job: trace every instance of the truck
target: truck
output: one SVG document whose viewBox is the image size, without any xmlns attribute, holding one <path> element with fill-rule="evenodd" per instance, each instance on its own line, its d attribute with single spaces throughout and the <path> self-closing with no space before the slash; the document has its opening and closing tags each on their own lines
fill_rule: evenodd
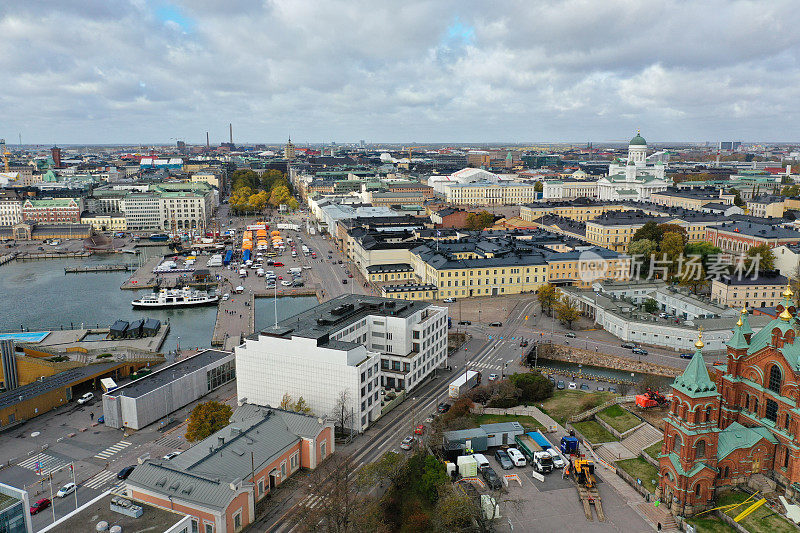
<svg viewBox="0 0 800 533">
<path fill-rule="evenodd" d="M 223 261 L 223 265 L 227 266 L 228 265 L 229 265 L 232 260 L 233 256 L 233 252 L 232 250 L 228 250 L 225 254 Z"/>
<path fill-rule="evenodd" d="M 542 450 L 546 450 L 552 447 L 552 445 L 548 439 L 540 432 L 538 431 L 533 431 L 528 433 L 535 442 L 540 446 Z"/>
<path fill-rule="evenodd" d="M 242 260 L 243 263 L 251 259 L 251 251 L 249 250 L 244 250 Z"/>
<path fill-rule="evenodd" d="M 310 252 L 309 248 L 305 245 L 301 245 L 303 246 L 301 248 L 304 255 L 308 256 Z"/>
<path fill-rule="evenodd" d="M 552 457 L 536 440 L 534 435 L 538 434 L 540 438 L 544 436 L 537 432 L 530 432 L 525 434 L 515 436 L 515 441 L 519 450 L 523 453 L 537 472 L 544 474 L 551 472 L 554 467 Z M 548 448 L 550 447 L 548 441 Z"/>
<path fill-rule="evenodd" d="M 460 397 L 464 392 L 473 388 L 480 384 L 481 380 L 481 374 L 480 372 L 468 370 L 466 373 L 461 375 L 452 382 L 449 386 L 449 397 L 455 399 Z"/>
<path fill-rule="evenodd" d="M 222 266 L 223 262 L 223 258 L 222 258 L 221 254 L 213 254 L 207 263 L 207 267 L 217 267 Z M 186 260 L 186 265 L 188 266 L 190 260 Z M 191 259 L 192 263 L 195 261 Z"/>
<path fill-rule="evenodd" d="M 290 230 L 299 231 L 300 227 L 298 224 L 280 223 L 278 223 L 275 227 L 279 230 Z"/>
<path fill-rule="evenodd" d="M 579 453 L 579 443 L 578 439 L 574 436 L 563 436 L 560 441 L 560 450 L 562 454 L 566 456 L 575 455 Z"/>
<path fill-rule="evenodd" d="M 302 268 L 300 267 L 293 267 L 288 270 L 288 273 L 293 276 L 296 275 L 300 276 L 302 272 Z"/>
</svg>

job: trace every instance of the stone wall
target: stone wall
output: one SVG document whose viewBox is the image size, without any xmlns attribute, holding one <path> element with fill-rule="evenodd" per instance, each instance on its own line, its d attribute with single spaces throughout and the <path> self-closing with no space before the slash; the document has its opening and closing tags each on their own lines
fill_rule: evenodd
<svg viewBox="0 0 800 533">
<path fill-rule="evenodd" d="M 643 426 L 647 422 L 643 422 L 636 426 L 622 433 L 618 431 L 600 417 L 596 416 L 598 414 L 595 414 L 594 420 L 618 439 L 621 440 L 630 435 L 635 431 Z"/>
<path fill-rule="evenodd" d="M 668 377 L 675 377 L 684 372 L 680 369 L 643 361 L 636 361 L 618 356 L 596 352 L 568 346 L 553 344 L 541 344 L 538 346 L 539 352 L 539 357 L 558 361 L 603 367 L 622 371 L 649 374 Z"/>
</svg>

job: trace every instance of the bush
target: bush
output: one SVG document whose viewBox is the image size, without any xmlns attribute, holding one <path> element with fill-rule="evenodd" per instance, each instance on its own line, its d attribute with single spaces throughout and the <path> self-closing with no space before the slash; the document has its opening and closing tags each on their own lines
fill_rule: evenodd
<svg viewBox="0 0 800 533">
<path fill-rule="evenodd" d="M 511 382 L 520 392 L 520 399 L 524 402 L 537 402 L 552 397 L 554 389 L 553 383 L 547 378 L 539 372 L 529 372 L 527 373 L 515 373 L 508 377 Z"/>
<path fill-rule="evenodd" d="M 97 359 L 101 359 L 113 357 L 113 354 L 109 353 L 105 353 L 96 356 Z"/>
<path fill-rule="evenodd" d="M 215 401 L 211 401 L 199 404 L 191 411 L 185 437 L 187 441 L 192 442 L 198 441 L 204 439 L 228 425 L 231 416 L 233 412 L 231 406 Z"/>
</svg>

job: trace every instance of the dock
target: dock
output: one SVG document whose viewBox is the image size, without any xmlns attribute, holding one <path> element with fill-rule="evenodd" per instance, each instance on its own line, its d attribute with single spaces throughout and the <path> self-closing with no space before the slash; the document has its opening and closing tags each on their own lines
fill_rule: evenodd
<svg viewBox="0 0 800 533">
<path fill-rule="evenodd" d="M 101 265 L 78 267 L 65 267 L 65 274 L 72 273 L 106 272 L 119 271 L 134 271 L 137 267 L 133 265 L 119 264 L 112 264 L 108 265 Z"/>
<path fill-rule="evenodd" d="M 54 259 L 73 258 L 83 258 L 90 257 L 93 253 L 90 251 L 82 251 L 78 252 L 39 252 L 19 253 L 16 257 L 16 259 L 21 261 Z"/>
<path fill-rule="evenodd" d="M 0 256 L 0 266 L 4 265 L 9 262 L 15 259 L 17 255 L 16 251 L 15 253 L 11 253 Z"/>
</svg>

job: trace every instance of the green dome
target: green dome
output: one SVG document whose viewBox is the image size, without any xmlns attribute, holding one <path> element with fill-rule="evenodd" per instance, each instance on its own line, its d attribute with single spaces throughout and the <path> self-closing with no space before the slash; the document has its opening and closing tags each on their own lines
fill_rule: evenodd
<svg viewBox="0 0 800 533">
<path fill-rule="evenodd" d="M 637 135 L 631 139 L 629 145 L 633 145 L 646 146 L 647 144 L 644 138 L 640 135 L 638 131 L 637 130 Z"/>
</svg>

